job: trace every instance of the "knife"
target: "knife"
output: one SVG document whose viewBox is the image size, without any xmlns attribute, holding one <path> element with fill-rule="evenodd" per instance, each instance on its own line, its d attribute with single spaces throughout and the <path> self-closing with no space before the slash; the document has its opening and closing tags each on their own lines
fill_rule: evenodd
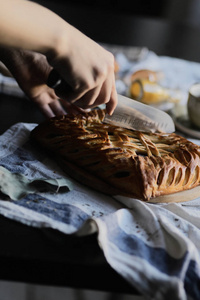
<svg viewBox="0 0 200 300">
<path fill-rule="evenodd" d="M 175 131 L 175 126 L 173 121 L 169 114 L 163 111 L 135 100 L 129 98 L 118 94 L 118 103 L 112 116 L 106 114 L 103 122 L 119 126 L 125 128 L 136 130 L 152 132 L 156 132 L 171 133 Z M 53 69 L 50 73 L 47 81 L 47 85 L 55 90 L 56 93 L 66 93 L 73 89 L 61 78 L 57 71 Z"/>
<path fill-rule="evenodd" d="M 152 132 L 156 132 L 171 133 L 175 131 L 175 126 L 173 120 L 170 115 L 163 111 L 135 100 L 129 98 L 118 94 L 118 103 L 111 117 L 107 113 L 104 119 L 104 122 L 130 129 Z"/>
</svg>

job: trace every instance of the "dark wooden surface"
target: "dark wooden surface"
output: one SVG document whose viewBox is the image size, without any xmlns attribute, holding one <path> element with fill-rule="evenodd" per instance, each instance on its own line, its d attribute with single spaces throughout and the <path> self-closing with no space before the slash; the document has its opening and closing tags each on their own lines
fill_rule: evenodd
<svg viewBox="0 0 200 300">
<path fill-rule="evenodd" d="M 0 255 L 0 280 L 5 280 L 32 283 L 39 284 L 70 287 L 82 289 L 88 289 L 115 292 L 124 293 L 137 293 L 130 285 L 107 264 L 103 254 L 97 242 L 97 238 L 95 234 L 85 237 L 78 237 L 63 234 L 55 230 L 33 228 L 8 219 L 0 215 L 0 236 L 1 240 Z"/>
<path fill-rule="evenodd" d="M 132 3 L 129 12 L 122 10 L 120 12 L 120 5 L 116 11 L 113 4 L 113 11 L 110 6 L 107 9 L 105 5 L 94 5 L 74 4 L 59 0 L 55 2 L 51 0 L 38 0 L 39 3 L 54 11 L 71 24 L 73 25 L 97 42 L 102 42 L 122 45 L 126 45 L 146 47 L 160 55 L 164 55 L 187 59 L 187 60 L 200 62 L 200 28 L 184 23 L 184 18 L 180 23 L 173 22 L 166 18 L 162 18 L 163 12 L 157 12 L 156 16 L 152 12 L 143 16 L 142 15 L 142 10 L 139 17 L 136 11 L 134 15 L 134 0 Z M 164 8 L 163 4 L 162 11 Z"/>
</svg>

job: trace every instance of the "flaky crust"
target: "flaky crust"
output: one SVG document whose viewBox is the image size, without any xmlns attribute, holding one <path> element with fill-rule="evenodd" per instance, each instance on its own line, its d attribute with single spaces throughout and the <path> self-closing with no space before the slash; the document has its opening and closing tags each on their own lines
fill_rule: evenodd
<svg viewBox="0 0 200 300">
<path fill-rule="evenodd" d="M 36 143 L 53 155 L 62 169 L 68 174 L 86 185 L 107 194 L 116 195 L 123 195 L 136 198 L 147 201 L 154 197 L 170 194 L 192 188 L 200 184 L 200 147 L 192 143 L 186 139 L 175 134 L 164 134 L 148 133 L 126 129 L 112 125 L 102 123 L 106 112 L 100 109 L 96 109 L 88 113 L 76 115 L 69 115 L 53 118 L 37 126 L 31 133 L 31 138 Z"/>
</svg>

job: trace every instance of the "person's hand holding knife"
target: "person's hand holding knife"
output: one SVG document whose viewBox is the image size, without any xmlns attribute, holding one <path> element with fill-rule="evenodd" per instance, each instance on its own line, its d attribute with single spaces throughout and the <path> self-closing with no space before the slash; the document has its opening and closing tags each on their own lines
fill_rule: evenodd
<svg viewBox="0 0 200 300">
<path fill-rule="evenodd" d="M 112 114 L 117 104 L 117 95 L 115 87 L 114 68 L 114 59 L 113 55 L 52 12 L 45 8 L 29 1 L 21 0 L 0 0 L 1 7 L 0 16 L 0 44 L 2 48 L 0 51 L 0 58 L 5 64 L 16 79 L 21 87 L 30 98 L 37 103 L 45 115 L 50 117 L 61 113 L 74 107 L 74 104 L 84 109 L 90 108 L 105 103 L 108 114 Z M 47 87 L 48 77 L 53 67 L 69 88 L 70 89 L 56 90 L 56 95 L 53 89 Z M 58 102 L 58 98 L 62 99 L 62 105 Z"/>
</svg>

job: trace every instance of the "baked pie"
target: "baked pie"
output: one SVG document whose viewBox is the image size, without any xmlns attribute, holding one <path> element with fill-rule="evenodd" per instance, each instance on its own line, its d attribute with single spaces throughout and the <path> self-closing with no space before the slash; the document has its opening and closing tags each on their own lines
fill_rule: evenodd
<svg viewBox="0 0 200 300">
<path fill-rule="evenodd" d="M 101 192 L 112 195 L 122 195 L 148 201 L 153 198 L 162 195 L 166 195 L 194 188 L 200 184 L 200 147 L 182 137 L 175 134 L 151 133 L 131 130 L 104 123 L 105 110 L 100 109 L 96 109 L 86 113 L 75 115 L 70 114 L 52 118 L 38 125 L 31 133 L 31 139 L 38 145 L 47 150 L 53 157 L 64 171 L 73 178 L 86 185 Z"/>
</svg>

